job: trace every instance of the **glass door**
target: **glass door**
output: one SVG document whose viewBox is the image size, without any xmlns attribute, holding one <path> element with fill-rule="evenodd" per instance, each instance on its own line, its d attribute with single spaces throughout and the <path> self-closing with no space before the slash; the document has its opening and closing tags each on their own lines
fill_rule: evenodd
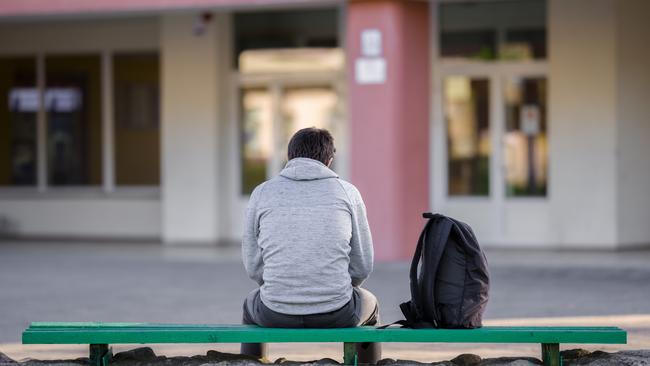
<svg viewBox="0 0 650 366">
<path fill-rule="evenodd" d="M 513 68 L 506 65 L 465 65 L 461 67 L 451 67 L 434 77 L 433 174 L 433 206 L 435 210 L 469 222 L 487 241 L 502 244 L 545 235 L 542 231 L 549 225 L 547 196 L 548 192 L 547 84 L 545 74 L 534 68 Z"/>
<path fill-rule="evenodd" d="M 503 139 L 505 182 L 506 197 L 543 197 L 547 196 L 548 160 L 547 117 L 547 85 L 545 77 L 537 76 L 512 76 L 504 78 L 503 94 L 505 109 L 505 129 Z"/>
<path fill-rule="evenodd" d="M 498 144 L 499 117 L 495 107 L 497 100 L 498 79 L 487 68 L 456 68 L 434 73 L 432 144 L 432 206 L 433 210 L 468 222 L 482 237 L 496 235 L 500 226 L 499 203 L 500 198 L 497 189 L 499 151 Z"/>
<path fill-rule="evenodd" d="M 338 112 L 337 107 L 339 98 L 336 92 L 331 85 L 314 85 L 312 86 L 287 86 L 283 88 L 280 103 L 281 117 L 281 135 L 278 142 L 279 143 L 278 150 L 281 162 L 280 169 L 286 164 L 287 148 L 289 141 L 295 132 L 301 129 L 310 127 L 323 128 L 328 130 L 334 135 L 338 133 L 336 124 Z M 335 169 L 337 163 L 333 161 L 333 168 Z"/>
<path fill-rule="evenodd" d="M 284 79 L 240 88 L 241 173 L 240 193 L 248 196 L 257 185 L 279 173 L 287 161 L 287 145 L 294 133 L 303 128 L 310 127 L 324 128 L 332 132 L 336 140 L 341 135 L 342 129 L 339 125 L 341 121 L 341 113 L 340 98 L 335 86 L 330 83 L 293 83 Z M 337 158 L 332 168 L 337 168 Z"/>
<path fill-rule="evenodd" d="M 489 197 L 489 176 L 490 170 L 489 165 L 491 152 L 490 135 L 489 79 L 482 77 L 458 76 L 448 76 L 443 80 L 444 107 L 447 147 L 447 195 L 451 197 Z"/>
<path fill-rule="evenodd" d="M 250 195 L 256 186 L 278 174 L 287 162 L 287 146 L 290 139 L 297 130 L 308 127 L 326 128 L 333 134 L 337 150 L 332 167 L 341 177 L 346 178 L 348 165 L 347 156 L 347 128 L 345 116 L 344 79 L 339 73 L 298 73 L 289 75 L 266 74 L 262 75 L 236 75 L 233 85 L 232 114 L 232 123 L 228 127 L 228 134 L 232 143 L 232 152 L 237 158 L 226 163 L 230 172 L 225 182 L 230 207 L 229 212 L 240 212 L 232 217 L 229 229 L 236 237 L 241 230 L 241 218 L 247 206 Z"/>
<path fill-rule="evenodd" d="M 241 193 L 250 194 L 257 185 L 265 180 L 268 174 L 268 169 L 273 153 L 273 118 L 274 108 L 271 94 L 268 88 L 246 88 L 241 90 Z"/>
</svg>

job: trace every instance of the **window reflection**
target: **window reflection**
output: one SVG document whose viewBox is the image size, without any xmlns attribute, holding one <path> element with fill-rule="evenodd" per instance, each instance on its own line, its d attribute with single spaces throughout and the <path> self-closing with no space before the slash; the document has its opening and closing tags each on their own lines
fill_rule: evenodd
<svg viewBox="0 0 650 366">
<path fill-rule="evenodd" d="M 46 58 L 46 82 L 45 100 L 47 116 L 47 135 L 48 183 L 52 185 L 101 185 L 102 170 L 101 165 L 101 119 L 100 56 L 92 56 L 54 56 Z"/>
<path fill-rule="evenodd" d="M 256 186 L 265 181 L 267 176 L 267 165 L 271 156 L 273 140 L 273 127 L 272 104 L 271 97 L 269 91 L 265 89 L 243 89 L 241 93 L 242 123 L 241 127 L 242 149 L 242 193 L 246 194 L 250 194 Z"/>
<path fill-rule="evenodd" d="M 546 78 L 509 78 L 505 84 L 506 132 L 504 140 L 504 153 L 506 172 L 506 196 L 545 196 L 547 191 L 548 149 L 546 129 L 547 131 L 546 115 L 547 111 L 546 90 Z"/>
<path fill-rule="evenodd" d="M 324 128 L 334 134 L 334 128 L 335 110 L 337 103 L 337 96 L 331 87 L 298 87 L 285 89 L 282 101 L 283 133 L 281 144 L 283 148 L 282 152 L 286 160 L 286 148 L 289 142 L 294 133 L 301 129 L 311 127 Z"/>
<path fill-rule="evenodd" d="M 35 58 L 2 58 L 0 63 L 0 185 L 24 186 L 25 185 L 36 185 L 36 157 L 37 153 L 36 140 L 36 114 L 38 110 L 39 98 L 36 87 Z"/>
<path fill-rule="evenodd" d="M 295 132 L 303 128 L 311 127 L 324 128 L 335 134 L 338 102 L 338 96 L 331 86 L 306 86 L 304 87 L 290 87 L 282 90 L 279 100 L 279 105 L 275 105 L 268 89 L 243 89 L 241 98 L 242 120 L 242 193 L 249 194 L 256 186 L 278 172 L 267 170 L 272 159 L 282 167 L 287 162 L 287 144 Z M 274 121 L 274 111 L 279 111 L 279 121 Z"/>
<path fill-rule="evenodd" d="M 250 59 L 243 55 L 250 51 L 257 52 L 264 56 L 263 50 L 271 50 L 271 55 L 278 51 L 297 49 L 318 51 L 322 50 L 339 48 L 339 29 L 340 10 L 336 7 L 316 9 L 290 9 L 286 10 L 270 9 L 255 11 L 236 12 L 233 17 L 234 49 L 235 64 L 241 72 L 248 72 L 255 71 L 248 68 Z M 292 60 L 290 53 L 279 53 L 279 59 L 275 60 L 264 58 L 265 63 L 270 62 L 275 70 L 276 67 L 288 69 L 281 64 L 285 61 L 289 64 L 296 62 L 301 63 L 301 60 Z M 296 71 L 289 68 L 288 72 Z M 245 65 L 241 64 L 243 60 Z"/>
<path fill-rule="evenodd" d="M 471 30 L 469 31 L 443 31 L 440 36 L 441 48 L 441 56 L 447 58 L 466 58 L 488 60 L 494 60 L 497 56 L 497 51 L 496 32 L 492 30 Z"/>
<path fill-rule="evenodd" d="M 510 29 L 505 32 L 505 42 L 501 47 L 501 58 L 504 59 L 525 60 L 536 59 L 545 59 L 547 56 L 546 30 L 542 28 L 524 28 L 522 29 Z"/>
<path fill-rule="evenodd" d="M 461 76 L 446 78 L 444 83 L 445 111 L 447 127 L 448 151 L 448 194 L 455 196 L 487 196 L 489 191 L 490 126 L 489 117 L 489 82 L 485 79 L 477 79 Z"/>
</svg>

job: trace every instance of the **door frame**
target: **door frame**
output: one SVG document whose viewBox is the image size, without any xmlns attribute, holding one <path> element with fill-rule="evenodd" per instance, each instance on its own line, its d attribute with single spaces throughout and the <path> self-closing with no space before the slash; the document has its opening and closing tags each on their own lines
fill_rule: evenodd
<svg viewBox="0 0 650 366">
<path fill-rule="evenodd" d="M 506 197 L 504 150 L 503 139 L 505 131 L 505 118 L 504 79 L 511 77 L 545 77 L 548 81 L 549 69 L 548 60 L 504 61 L 496 60 L 492 61 L 445 59 L 440 57 L 438 10 L 440 4 L 450 0 L 438 0 L 431 3 L 431 58 L 432 62 L 431 89 L 432 94 L 430 136 L 430 206 L 435 212 L 459 214 L 466 212 L 488 209 L 483 222 L 477 225 L 490 228 L 484 236 L 486 242 L 500 245 L 516 241 L 508 235 L 507 211 L 520 208 L 526 210 L 548 209 L 550 186 L 545 197 Z M 447 129 L 445 121 L 445 112 L 443 82 L 448 76 L 464 76 L 486 78 L 489 83 L 489 111 L 491 152 L 489 166 L 489 195 L 484 197 L 472 196 L 461 197 L 448 195 Z M 548 131 L 550 123 L 547 123 L 547 135 Z"/>
<path fill-rule="evenodd" d="M 438 64 L 433 75 L 432 150 L 431 205 L 435 211 L 444 212 L 464 205 L 473 210 L 488 205 L 490 213 L 490 225 L 496 228 L 492 233 L 489 241 L 500 242 L 508 241 L 505 214 L 511 203 L 518 205 L 532 205 L 547 204 L 548 196 L 540 197 L 505 197 L 505 167 L 503 138 L 505 133 L 505 114 L 504 79 L 512 77 L 547 77 L 548 73 L 546 62 L 511 63 L 501 62 L 442 62 Z M 465 76 L 487 79 L 489 84 L 489 110 L 490 132 L 489 192 L 488 196 L 450 196 L 448 192 L 447 127 L 445 121 L 445 110 L 443 85 L 445 78 L 452 76 Z"/>
<path fill-rule="evenodd" d="M 250 197 L 241 191 L 242 182 L 241 145 L 241 90 L 245 88 L 268 88 L 273 99 L 274 151 L 284 147 L 276 146 L 281 139 L 281 124 L 280 105 L 283 89 L 288 87 L 331 86 L 338 95 L 342 116 L 336 121 L 337 125 L 334 134 L 336 147 L 337 173 L 345 180 L 349 175 L 349 126 L 347 122 L 347 102 L 345 78 L 345 72 L 343 71 L 317 72 L 276 73 L 243 74 L 237 71 L 232 71 L 230 75 L 229 90 L 229 117 L 228 135 L 230 140 L 228 151 L 233 160 L 229 162 L 229 170 L 226 196 L 231 213 L 230 226 L 227 230 L 229 235 L 236 239 L 241 231 L 241 219 L 246 208 Z M 267 175 L 272 175 L 280 171 L 283 160 L 280 154 L 272 153 L 272 158 L 267 165 Z"/>
</svg>

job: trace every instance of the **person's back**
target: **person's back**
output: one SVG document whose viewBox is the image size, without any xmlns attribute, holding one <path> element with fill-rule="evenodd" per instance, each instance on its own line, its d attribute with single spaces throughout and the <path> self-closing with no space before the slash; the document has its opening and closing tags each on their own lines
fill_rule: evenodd
<svg viewBox="0 0 650 366">
<path fill-rule="evenodd" d="M 348 327 L 377 324 L 378 307 L 376 298 L 368 291 L 359 287 L 372 271 L 373 263 L 372 240 L 363 201 L 357 189 L 351 184 L 342 180 L 329 168 L 335 151 L 331 135 L 325 130 L 309 128 L 298 131 L 291 139 L 288 149 L 289 162 L 279 175 L 257 187 L 252 193 L 245 216 L 242 249 L 243 262 L 248 275 L 261 286 L 249 294 L 243 306 L 243 323 L 268 327 L 313 328 Z M 378 360 L 380 351 L 378 343 L 359 350 L 359 360 L 372 363 Z M 242 344 L 242 353 L 263 358 L 265 347 L 259 344 Z"/>
<path fill-rule="evenodd" d="M 321 162 L 307 158 L 293 158 L 278 176 L 257 187 L 251 197 L 250 207 L 252 219 L 259 223 L 247 223 L 247 229 L 258 227 L 258 232 L 247 230 L 246 234 L 251 239 L 255 235 L 262 262 L 256 261 L 256 247 L 251 251 L 245 250 L 243 254 L 251 260 L 244 260 L 254 266 L 263 264 L 263 272 L 252 268 L 261 287 L 261 298 L 265 305 L 277 312 L 296 315 L 323 313 L 341 308 L 352 297 L 352 285 L 358 286 L 372 271 L 372 244 L 361 197 L 354 186 L 338 178 L 336 174 Z"/>
</svg>

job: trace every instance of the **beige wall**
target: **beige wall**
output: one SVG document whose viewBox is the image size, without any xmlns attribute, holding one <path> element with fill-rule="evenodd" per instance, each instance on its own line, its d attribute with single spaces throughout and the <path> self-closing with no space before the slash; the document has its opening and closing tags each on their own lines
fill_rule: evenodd
<svg viewBox="0 0 650 366">
<path fill-rule="evenodd" d="M 650 31 L 647 16 L 650 12 L 650 2 L 643 0 L 549 0 L 550 110 L 551 198 L 554 221 L 562 246 L 617 248 L 650 244 L 650 141 L 650 51 L 647 47 Z"/>
<path fill-rule="evenodd" d="M 157 194 L 125 193 L 108 197 L 98 192 L 62 192 L 43 196 L 28 196 L 24 193 L 13 194 L 11 198 L 7 197 L 0 198 L 0 230 L 2 235 L 23 235 L 29 237 L 97 238 L 158 240 L 160 233 L 160 203 Z"/>
<path fill-rule="evenodd" d="M 211 22 L 203 35 L 197 36 L 192 32 L 196 17 L 195 13 L 179 14 L 163 15 L 161 25 L 161 42 L 162 127 L 161 131 L 162 185 L 163 240 L 167 243 L 215 243 L 218 238 L 218 194 L 220 187 L 218 176 L 218 122 L 219 117 L 218 94 L 219 81 L 217 68 L 219 55 L 217 27 Z"/>
<path fill-rule="evenodd" d="M 618 239 L 621 246 L 637 246 L 650 244 L 650 50 L 648 46 L 650 39 L 650 23 L 648 19 L 650 12 L 650 0 L 626 0 L 617 2 L 618 25 L 617 30 L 617 72 L 618 132 L 617 136 L 618 176 Z"/>
<path fill-rule="evenodd" d="M 617 177 L 616 161 L 617 129 L 616 21 L 614 0 L 549 0 L 549 105 L 550 181 L 549 188 L 553 225 L 560 245 L 564 247 L 592 247 L 615 248 L 618 240 L 616 191 Z"/>
</svg>

